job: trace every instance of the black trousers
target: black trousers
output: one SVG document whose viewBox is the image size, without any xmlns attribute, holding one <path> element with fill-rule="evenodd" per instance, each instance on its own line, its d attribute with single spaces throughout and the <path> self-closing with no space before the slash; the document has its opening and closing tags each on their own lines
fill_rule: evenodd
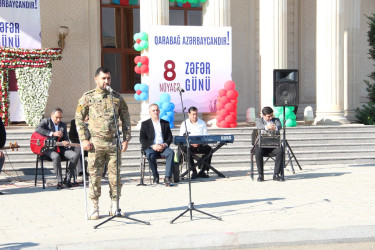
<svg viewBox="0 0 375 250">
<path fill-rule="evenodd" d="M 259 175 L 263 175 L 264 170 L 263 165 L 263 157 L 268 156 L 275 157 L 275 162 L 274 175 L 279 174 L 280 174 L 282 166 L 283 160 L 283 149 L 282 147 L 276 148 L 260 148 L 258 144 L 255 147 L 255 155 L 258 172 Z"/>
<path fill-rule="evenodd" d="M 202 154 L 203 156 L 204 157 L 210 154 L 212 150 L 211 146 L 210 146 L 206 144 L 202 144 L 197 147 L 190 147 L 190 153 L 191 151 L 189 162 L 190 166 L 193 166 L 194 164 L 194 159 L 192 155 L 193 154 Z M 207 166 L 203 163 L 202 162 L 199 166 L 199 167 L 201 170 L 202 171 L 209 171 L 209 167 Z M 187 159 L 187 148 L 186 146 L 182 146 L 181 148 L 184 154 L 185 159 Z M 212 154 L 204 161 L 209 165 L 211 165 Z M 196 168 L 192 168 L 194 169 L 190 169 L 194 172 L 196 171 Z"/>
</svg>

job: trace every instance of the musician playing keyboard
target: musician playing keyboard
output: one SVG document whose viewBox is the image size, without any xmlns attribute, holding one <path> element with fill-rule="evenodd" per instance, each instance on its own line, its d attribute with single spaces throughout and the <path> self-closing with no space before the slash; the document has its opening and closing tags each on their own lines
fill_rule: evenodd
<svg viewBox="0 0 375 250">
<path fill-rule="evenodd" d="M 193 106 L 188 109 L 188 114 L 189 118 L 186 121 L 186 125 L 189 135 L 189 136 L 202 135 L 208 135 L 206 123 L 202 120 L 198 118 L 198 109 Z M 212 149 L 209 145 L 205 144 L 190 144 L 190 153 L 191 151 L 189 162 L 189 166 L 194 166 L 193 154 L 196 154 L 211 155 L 205 160 L 209 167 L 210 166 L 212 157 L 211 153 Z M 197 168 L 192 167 L 191 171 L 192 171 L 191 179 L 195 179 L 199 177 L 204 178 L 209 178 L 208 172 L 209 168 L 202 162 L 199 167 L 201 172 L 197 173 Z M 182 136 L 186 133 L 185 128 L 185 122 L 182 122 L 180 129 L 180 135 Z M 184 154 L 185 158 L 187 158 L 187 146 L 181 146 L 182 150 Z"/>
</svg>

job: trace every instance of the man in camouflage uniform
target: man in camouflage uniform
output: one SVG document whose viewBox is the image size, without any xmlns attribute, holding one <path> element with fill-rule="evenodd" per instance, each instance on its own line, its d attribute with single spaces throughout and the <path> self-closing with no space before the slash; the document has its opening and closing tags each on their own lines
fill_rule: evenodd
<svg viewBox="0 0 375 250">
<path fill-rule="evenodd" d="M 79 136 L 83 149 L 89 151 L 88 156 L 88 170 L 90 177 L 89 196 L 93 203 L 93 210 L 89 218 L 90 220 L 99 219 L 99 212 L 98 201 L 101 194 L 101 188 L 100 184 L 104 166 L 106 163 L 108 167 L 108 174 L 110 190 L 109 192 L 112 201 L 109 214 L 114 215 L 116 211 L 115 207 L 117 195 L 120 197 L 122 184 L 119 178 L 119 190 L 117 190 L 117 173 L 116 140 L 115 136 L 116 132 L 111 96 L 110 92 L 105 89 L 111 84 L 111 72 L 106 68 L 102 67 L 97 69 L 95 76 L 96 89 L 86 92 L 80 99 L 77 108 L 75 117 Z M 121 118 L 123 138 L 121 153 L 127 149 L 128 143 L 131 137 L 131 130 L 130 117 L 127 105 L 123 98 L 117 92 L 113 92 L 113 103 L 117 119 Z M 90 118 L 88 128 L 85 126 L 84 119 L 88 114 Z M 121 167 L 121 156 L 119 164 Z"/>
</svg>

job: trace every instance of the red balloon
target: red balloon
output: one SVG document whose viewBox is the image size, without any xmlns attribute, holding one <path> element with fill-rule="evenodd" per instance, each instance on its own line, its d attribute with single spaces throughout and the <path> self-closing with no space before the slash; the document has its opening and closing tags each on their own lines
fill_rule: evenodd
<svg viewBox="0 0 375 250">
<path fill-rule="evenodd" d="M 230 129 L 231 128 L 233 128 L 237 127 L 237 122 L 236 122 L 229 124 Z"/>
<path fill-rule="evenodd" d="M 148 73 L 149 71 L 148 65 L 142 65 L 140 68 L 140 72 L 143 73 Z"/>
<path fill-rule="evenodd" d="M 217 121 L 216 124 L 217 127 L 220 127 L 220 122 Z"/>
<path fill-rule="evenodd" d="M 219 127 L 224 128 L 228 128 L 229 127 L 229 123 L 227 121 L 223 120 L 219 123 Z"/>
<path fill-rule="evenodd" d="M 226 96 L 231 99 L 234 99 L 235 94 L 234 91 L 235 90 L 228 90 Z"/>
<path fill-rule="evenodd" d="M 221 89 L 220 88 L 219 93 L 220 98 L 221 96 L 225 96 L 227 92 L 225 89 Z"/>
<path fill-rule="evenodd" d="M 231 99 L 231 101 L 230 102 L 235 105 L 239 102 L 238 101 L 237 99 Z"/>
<path fill-rule="evenodd" d="M 226 105 L 225 103 L 225 109 L 229 111 L 231 111 L 235 110 L 235 105 L 231 103 L 227 103 Z"/>
<path fill-rule="evenodd" d="M 141 41 L 142 40 L 138 38 L 136 41 L 137 44 L 140 44 Z"/>
<path fill-rule="evenodd" d="M 234 98 L 237 98 L 239 94 L 238 91 L 234 90 L 235 95 Z"/>
<path fill-rule="evenodd" d="M 136 56 L 134 59 L 135 64 L 136 64 L 141 61 L 141 56 Z"/>
<path fill-rule="evenodd" d="M 230 115 L 235 116 L 237 116 L 237 110 L 233 110 L 235 111 L 231 111 L 230 114 Z"/>
<path fill-rule="evenodd" d="M 137 74 L 141 74 L 141 68 L 137 66 L 135 66 L 134 70 Z"/>
<path fill-rule="evenodd" d="M 135 92 L 139 95 L 143 92 L 140 90 L 138 90 Z"/>
<path fill-rule="evenodd" d="M 219 122 L 221 121 L 225 119 L 224 118 L 223 116 L 219 114 L 219 116 L 218 114 L 216 118 L 217 122 Z"/>
<path fill-rule="evenodd" d="M 227 90 L 234 90 L 235 88 L 235 83 L 232 81 L 227 81 L 226 83 L 225 81 L 224 88 Z"/>
<path fill-rule="evenodd" d="M 140 62 L 143 64 L 147 64 L 148 66 L 149 60 L 147 56 L 143 56 L 140 58 Z"/>
<path fill-rule="evenodd" d="M 221 103 L 225 104 L 229 102 L 230 101 L 228 97 L 226 96 L 221 96 L 223 97 L 219 97 L 221 98 L 219 99 Z"/>
<path fill-rule="evenodd" d="M 217 102 L 216 106 L 217 110 L 225 109 L 224 108 L 224 104 L 221 102 Z"/>
<path fill-rule="evenodd" d="M 229 111 L 225 109 L 221 109 L 218 113 L 218 114 L 224 116 L 222 117 L 227 117 L 225 116 L 229 115 Z"/>
<path fill-rule="evenodd" d="M 235 117 L 231 115 L 229 115 L 225 117 L 225 121 L 226 121 L 230 124 L 234 122 L 235 121 Z"/>
</svg>

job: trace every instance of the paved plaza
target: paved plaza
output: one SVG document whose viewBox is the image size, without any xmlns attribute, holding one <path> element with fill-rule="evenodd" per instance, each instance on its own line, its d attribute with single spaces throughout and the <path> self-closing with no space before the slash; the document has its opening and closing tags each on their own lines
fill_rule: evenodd
<svg viewBox="0 0 375 250">
<path fill-rule="evenodd" d="M 5 170 L 0 176 L 0 190 L 5 194 L 0 197 L 1 202 L 0 211 L 0 248 L 73 249 L 217 249 L 257 248 L 274 249 L 375 249 L 375 165 L 334 165 L 320 166 L 304 166 L 293 175 L 288 167 L 285 172 L 286 182 L 277 182 L 272 180 L 272 170 L 266 166 L 265 182 L 260 183 L 250 179 L 248 166 L 219 169 L 228 178 L 220 178 L 211 173 L 210 179 L 197 179 L 192 182 L 192 199 L 197 209 L 222 218 L 221 221 L 196 211 L 192 212 L 192 222 L 188 213 L 178 219 L 173 224 L 169 222 L 183 212 L 189 203 L 189 186 L 186 180 L 169 187 L 163 185 L 137 186 L 139 179 L 138 169 L 123 169 L 122 174 L 123 187 L 120 207 L 129 217 L 151 222 L 147 225 L 123 218 L 115 218 L 96 229 L 92 227 L 107 219 L 110 202 L 108 195 L 108 182 L 103 180 L 102 196 L 99 203 L 101 218 L 97 221 L 87 221 L 83 186 L 60 190 L 55 189 L 54 175 L 48 176 L 47 183 L 48 187 L 43 191 L 40 180 L 38 186 L 34 188 L 33 176 L 17 176 L 17 172 Z"/>
</svg>

